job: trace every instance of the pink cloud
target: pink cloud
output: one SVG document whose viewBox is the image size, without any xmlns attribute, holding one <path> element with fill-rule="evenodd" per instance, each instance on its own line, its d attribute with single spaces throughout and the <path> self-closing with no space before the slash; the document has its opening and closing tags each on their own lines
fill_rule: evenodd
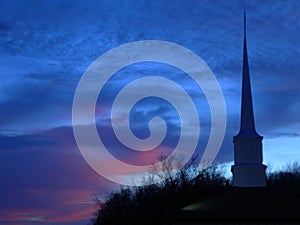
<svg viewBox="0 0 300 225">
<path fill-rule="evenodd" d="M 20 222 L 31 222 L 46 223 L 70 222 L 86 220 L 93 218 L 93 215 L 96 211 L 96 203 L 92 199 L 95 194 L 94 190 L 69 190 L 54 192 L 51 190 L 28 190 L 26 193 L 31 195 L 38 199 L 43 200 L 43 205 L 39 204 L 34 207 L 30 207 L 26 206 L 21 207 L 15 206 L 16 207 L 11 207 L 0 213 L 0 223 L 7 222 L 12 222 L 9 224 Z"/>
</svg>

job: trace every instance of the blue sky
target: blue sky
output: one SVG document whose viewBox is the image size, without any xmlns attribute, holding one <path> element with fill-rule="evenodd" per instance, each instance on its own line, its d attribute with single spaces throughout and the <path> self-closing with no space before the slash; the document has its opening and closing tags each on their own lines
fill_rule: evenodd
<svg viewBox="0 0 300 225">
<path fill-rule="evenodd" d="M 289 162 L 300 161 L 299 117 L 300 111 L 299 91 L 300 83 L 300 6 L 298 1 L 229 1 L 113 1 L 1 1 L 0 28 L 0 73 L 1 77 L 0 90 L 0 176 L 1 180 L 0 193 L 0 224 L 20 225 L 35 224 L 86 224 L 96 208 L 92 200 L 96 194 L 104 197 L 118 186 L 95 173 L 83 159 L 76 145 L 72 130 L 72 102 L 76 87 L 81 77 L 90 64 L 108 50 L 129 42 L 143 40 L 161 40 L 175 43 L 190 49 L 201 57 L 214 73 L 222 89 L 226 103 L 227 117 L 227 127 L 224 142 L 215 162 L 220 163 L 231 164 L 233 159 L 232 137 L 238 133 L 240 106 L 243 35 L 243 9 L 247 9 L 247 28 L 248 50 L 256 126 L 258 133 L 264 136 L 264 163 L 275 169 Z M 112 149 L 112 154 L 122 160 L 137 164 L 150 163 L 162 152 L 149 153 L 143 156 L 124 151 L 116 141 L 109 122 L 109 114 L 113 98 L 122 87 L 134 79 L 154 73 L 179 83 L 187 90 L 196 103 L 201 123 L 201 136 L 198 148 L 199 154 L 204 148 L 209 134 L 210 112 L 204 96 L 187 77 L 184 73 L 170 66 L 152 63 L 145 63 L 125 68 L 113 76 L 101 94 L 97 104 L 96 119 L 100 129 L 105 129 L 105 141 Z M 148 121 L 154 116 L 161 115 L 167 122 L 169 131 L 160 151 L 169 151 L 178 141 L 178 115 L 169 104 L 159 99 L 146 99 L 135 106 L 131 115 L 133 132 L 142 138 L 150 134 L 147 128 Z"/>
</svg>

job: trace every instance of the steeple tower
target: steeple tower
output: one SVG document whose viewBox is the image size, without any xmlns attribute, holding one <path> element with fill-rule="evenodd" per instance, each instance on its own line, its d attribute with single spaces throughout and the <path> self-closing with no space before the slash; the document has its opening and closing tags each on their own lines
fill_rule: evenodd
<svg viewBox="0 0 300 225">
<path fill-rule="evenodd" d="M 247 51 L 246 28 L 246 14 L 244 11 L 244 42 L 243 63 L 242 86 L 241 113 L 240 130 L 238 134 L 233 138 L 234 146 L 234 164 L 231 169 L 233 176 L 233 185 L 243 187 L 259 187 L 266 186 L 266 173 L 265 175 L 266 166 L 262 164 L 262 141 L 263 137 L 259 135 L 256 131 L 254 118 L 252 97 L 251 88 L 250 76 Z"/>
</svg>

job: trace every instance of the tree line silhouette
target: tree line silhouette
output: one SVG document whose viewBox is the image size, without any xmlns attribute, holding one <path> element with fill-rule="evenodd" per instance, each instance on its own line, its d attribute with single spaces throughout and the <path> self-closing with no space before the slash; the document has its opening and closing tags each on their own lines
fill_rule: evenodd
<svg viewBox="0 0 300 225">
<path fill-rule="evenodd" d="M 138 225 L 163 224 L 167 215 L 173 215 L 184 207 L 193 203 L 215 196 L 235 190 L 236 188 L 232 187 L 230 180 L 224 176 L 224 171 L 215 165 L 212 165 L 202 170 L 195 168 L 191 165 L 178 170 L 172 170 L 169 163 L 159 172 L 152 171 L 145 180 L 145 185 L 153 179 L 153 176 L 168 176 L 164 181 L 159 183 L 137 187 L 122 187 L 119 191 L 112 193 L 105 202 L 97 201 L 98 207 L 95 217 L 91 222 L 94 225 Z M 300 198 L 300 163 L 288 164 L 282 171 L 270 172 L 267 175 L 267 187 L 265 188 L 268 192 L 272 191 L 288 193 L 292 197 Z"/>
</svg>

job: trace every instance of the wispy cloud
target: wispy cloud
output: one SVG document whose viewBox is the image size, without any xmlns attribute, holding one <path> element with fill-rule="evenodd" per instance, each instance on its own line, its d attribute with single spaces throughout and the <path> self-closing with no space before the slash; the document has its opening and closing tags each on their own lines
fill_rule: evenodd
<svg viewBox="0 0 300 225">
<path fill-rule="evenodd" d="M 92 198 L 95 193 L 106 193 L 117 186 L 92 171 L 80 154 L 73 136 L 71 122 L 73 96 L 81 76 L 93 61 L 108 50 L 128 42 L 149 39 L 169 41 L 182 45 L 192 50 L 204 60 L 215 74 L 223 91 L 227 106 L 227 128 L 224 142 L 215 162 L 230 162 L 233 158 L 232 136 L 238 133 L 240 105 L 243 35 L 243 9 L 247 9 L 247 31 L 249 58 L 257 130 L 265 137 L 267 157 L 276 161 L 298 157 L 297 151 L 299 131 L 299 104 L 300 6 L 298 1 L 254 1 L 250 2 L 234 1 L 155 1 L 35 1 L 1 1 L 0 36 L 0 171 L 1 182 L 0 191 L 1 200 L 0 207 L 6 209 L 0 216 L 0 224 L 30 224 L 43 223 L 60 225 L 65 224 L 79 224 L 91 217 L 94 207 L 84 203 Z M 150 163 L 162 153 L 172 151 L 178 141 L 179 129 L 178 116 L 171 106 L 161 101 L 140 101 L 132 110 L 130 118 L 133 132 L 144 139 L 149 134 L 148 123 L 152 117 L 162 115 L 168 125 L 168 135 L 160 147 L 143 155 L 124 147 L 116 138 L 111 127 L 110 111 L 113 100 L 119 91 L 130 82 L 138 78 L 149 75 L 164 76 L 183 86 L 193 99 L 199 112 L 201 137 L 197 148 L 200 156 L 207 144 L 210 124 L 210 110 L 204 95 L 183 72 L 169 66 L 156 63 L 142 63 L 119 70 L 107 84 L 99 96 L 96 108 L 96 120 L 99 134 L 114 156 L 121 160 L 138 165 Z M 283 139 L 286 150 L 282 153 L 279 149 Z"/>
</svg>

